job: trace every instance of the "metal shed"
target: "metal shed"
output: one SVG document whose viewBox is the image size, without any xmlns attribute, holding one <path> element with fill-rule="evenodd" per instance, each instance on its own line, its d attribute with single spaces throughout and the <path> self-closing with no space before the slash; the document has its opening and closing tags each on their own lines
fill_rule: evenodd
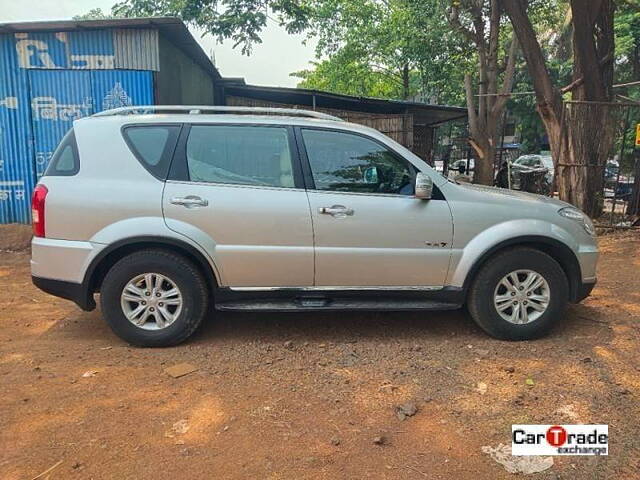
<svg viewBox="0 0 640 480">
<path fill-rule="evenodd" d="M 144 18 L 140 19 L 123 19 L 13 23 L 0 24 L 0 223 L 30 223 L 30 193 L 38 179 L 43 173 L 55 148 L 74 120 L 103 110 L 122 106 L 158 104 L 215 104 L 214 89 L 220 75 L 181 20 L 174 18 Z"/>
<path fill-rule="evenodd" d="M 403 145 L 431 164 L 433 153 L 434 132 L 438 126 L 450 121 L 466 119 L 467 109 L 461 107 L 434 105 L 417 102 L 351 96 L 310 89 L 273 87 L 249 85 L 239 78 L 223 78 L 219 83 L 220 98 L 224 99 L 225 104 L 235 106 L 292 107 L 310 109 L 334 115 L 351 122 L 375 128 Z"/>
</svg>

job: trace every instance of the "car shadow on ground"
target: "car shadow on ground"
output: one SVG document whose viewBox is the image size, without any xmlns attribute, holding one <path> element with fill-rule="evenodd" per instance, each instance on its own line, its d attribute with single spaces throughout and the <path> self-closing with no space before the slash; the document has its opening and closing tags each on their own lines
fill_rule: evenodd
<svg viewBox="0 0 640 480">
<path fill-rule="evenodd" d="M 465 309 L 451 311 L 423 311 L 349 312 L 345 311 L 323 312 L 211 312 L 194 336 L 184 344 L 202 345 L 213 342 L 218 343 L 225 341 L 242 342 L 257 341 L 271 343 L 283 342 L 290 338 L 319 342 L 348 343 L 361 340 L 390 341 L 421 343 L 456 338 L 469 342 L 483 341 L 490 338 L 474 323 Z M 600 333 L 610 327 L 600 310 L 584 305 L 573 305 L 568 308 L 563 317 L 547 338 L 558 339 L 592 334 L 595 328 Z M 112 336 L 98 309 L 93 312 L 83 312 L 65 317 L 64 321 L 72 326 L 73 335 L 79 335 L 84 341 Z M 113 335 L 113 341 L 120 341 Z"/>
</svg>

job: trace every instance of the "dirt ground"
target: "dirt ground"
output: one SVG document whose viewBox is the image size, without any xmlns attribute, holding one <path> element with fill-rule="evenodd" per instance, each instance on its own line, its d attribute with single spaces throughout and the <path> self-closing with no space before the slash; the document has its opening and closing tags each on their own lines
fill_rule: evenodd
<svg viewBox="0 0 640 480">
<path fill-rule="evenodd" d="M 554 467 L 530 477 L 537 479 L 640 479 L 640 235 L 632 233 L 601 238 L 600 284 L 587 301 L 571 308 L 550 337 L 534 342 L 512 343 L 491 340 L 461 313 L 224 314 L 210 320 L 189 343 L 170 349 L 133 349 L 113 335 L 96 311 L 86 314 L 70 303 L 45 295 L 30 285 L 28 253 L 0 253 L 0 480 L 31 479 L 54 466 L 42 479 L 145 479 L 149 478 L 238 479 L 372 478 L 379 479 L 504 479 L 514 477 L 481 450 L 482 446 L 509 443 L 512 423 L 609 423 L 611 454 L 607 457 L 555 457 Z M 163 369 L 186 361 L 198 370 L 180 378 L 172 378 Z M 400 421 L 393 407 L 414 401 L 417 414 Z"/>
</svg>

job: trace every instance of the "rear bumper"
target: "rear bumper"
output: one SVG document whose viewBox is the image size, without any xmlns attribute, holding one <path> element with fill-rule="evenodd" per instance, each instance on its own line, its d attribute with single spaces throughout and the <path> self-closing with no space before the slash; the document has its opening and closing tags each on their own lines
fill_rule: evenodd
<svg viewBox="0 0 640 480">
<path fill-rule="evenodd" d="M 32 281 L 34 285 L 43 291 L 52 295 L 72 301 L 82 309 L 88 311 L 95 309 L 96 305 L 93 296 L 88 291 L 85 285 L 78 283 L 69 282 L 60 280 L 50 279 L 34 276 L 32 274 Z"/>
<path fill-rule="evenodd" d="M 587 282 L 583 282 L 578 285 L 575 292 L 574 298 L 572 299 L 572 303 L 579 303 L 590 295 L 597 282 L 595 279 L 593 281 Z"/>
</svg>

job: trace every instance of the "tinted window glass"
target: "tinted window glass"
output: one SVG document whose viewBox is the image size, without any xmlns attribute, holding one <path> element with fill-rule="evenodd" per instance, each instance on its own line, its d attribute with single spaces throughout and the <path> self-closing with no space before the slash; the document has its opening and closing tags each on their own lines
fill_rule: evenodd
<svg viewBox="0 0 640 480">
<path fill-rule="evenodd" d="M 302 133 L 316 189 L 335 191 L 413 195 L 414 187 L 415 169 L 406 161 L 399 158 L 383 146 L 374 141 L 358 135 L 329 131 L 303 129 Z"/>
<path fill-rule="evenodd" d="M 291 152 L 289 147 L 288 130 L 282 127 L 234 126 L 215 125 L 192 125 L 186 148 L 187 163 L 190 181 L 201 182 L 280 187 L 294 187 Z"/>
<path fill-rule="evenodd" d="M 54 153 L 46 170 L 45 175 L 50 176 L 68 176 L 75 175 L 79 170 L 79 160 L 74 132 L 71 129 L 62 140 Z"/>
<path fill-rule="evenodd" d="M 140 127 L 136 128 L 132 128 L 128 130 L 129 139 L 145 162 L 153 166 L 157 165 L 161 159 L 163 151 L 169 135 L 169 130 L 165 127 Z"/>
<path fill-rule="evenodd" d="M 176 125 L 139 125 L 134 126 L 127 126 L 124 130 L 124 135 L 131 150 L 147 170 L 160 179 L 166 179 L 169 166 L 180 130 L 180 126 Z"/>
</svg>

